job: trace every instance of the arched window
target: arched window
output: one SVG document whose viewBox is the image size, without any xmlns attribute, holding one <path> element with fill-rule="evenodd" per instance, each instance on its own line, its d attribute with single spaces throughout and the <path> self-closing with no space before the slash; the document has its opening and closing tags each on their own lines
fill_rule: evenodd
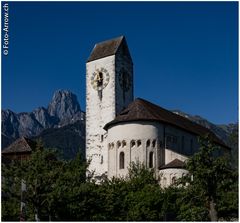
<svg viewBox="0 0 240 223">
<path fill-rule="evenodd" d="M 111 143 L 111 148 L 114 148 L 114 143 Z"/>
<path fill-rule="evenodd" d="M 135 144 L 136 144 L 134 140 L 132 140 L 131 143 L 131 148 L 135 146 Z"/>
<path fill-rule="evenodd" d="M 155 153 L 151 152 L 149 154 L 149 168 L 153 168 L 154 154 Z"/>
<path fill-rule="evenodd" d="M 148 148 L 150 145 L 150 140 L 147 140 L 146 145 Z"/>
<path fill-rule="evenodd" d="M 152 143 L 152 147 L 155 147 L 156 143 L 156 140 L 153 140 Z"/>
<path fill-rule="evenodd" d="M 119 159 L 119 169 L 124 169 L 124 152 L 120 152 Z"/>
<path fill-rule="evenodd" d="M 121 145 L 121 142 L 119 141 L 117 141 L 117 147 L 118 149 Z"/>
<path fill-rule="evenodd" d="M 111 148 L 111 144 L 109 142 L 108 147 L 109 151 Z"/>
<path fill-rule="evenodd" d="M 122 147 L 125 147 L 126 145 L 126 141 L 124 139 L 122 142 Z"/>
<path fill-rule="evenodd" d="M 137 140 L 137 145 L 138 147 L 141 146 L 141 140 Z"/>
</svg>

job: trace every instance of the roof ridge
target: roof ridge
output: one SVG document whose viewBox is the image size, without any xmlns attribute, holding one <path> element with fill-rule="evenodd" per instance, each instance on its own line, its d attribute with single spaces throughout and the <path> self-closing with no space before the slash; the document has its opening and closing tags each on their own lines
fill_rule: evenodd
<svg viewBox="0 0 240 223">
<path fill-rule="evenodd" d="M 94 45 L 98 45 L 103 44 L 110 41 L 115 41 L 119 39 L 123 40 L 124 37 L 125 39 L 124 35 L 122 35 L 111 39 L 105 40 L 97 43 Z"/>
</svg>

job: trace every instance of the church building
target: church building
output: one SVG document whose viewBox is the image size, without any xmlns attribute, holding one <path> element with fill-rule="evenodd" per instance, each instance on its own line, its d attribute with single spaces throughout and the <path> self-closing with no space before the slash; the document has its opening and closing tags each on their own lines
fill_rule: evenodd
<svg viewBox="0 0 240 223">
<path fill-rule="evenodd" d="M 153 168 L 156 175 L 162 187 L 170 185 L 178 178 L 187 173 L 184 162 L 199 149 L 198 137 L 208 134 L 214 142 L 227 150 L 227 146 L 213 133 L 208 129 L 191 121 L 190 120 L 143 99 L 139 98 L 134 99 L 133 90 L 133 62 L 127 44 L 125 37 L 122 36 L 117 38 L 99 43 L 95 45 L 86 64 L 86 154 L 87 160 L 90 160 L 89 171 L 93 172 L 93 176 L 96 180 L 100 180 L 104 176 L 109 178 L 114 177 L 126 176 L 128 173 L 128 168 L 131 162 L 140 162 L 149 168 Z"/>
</svg>

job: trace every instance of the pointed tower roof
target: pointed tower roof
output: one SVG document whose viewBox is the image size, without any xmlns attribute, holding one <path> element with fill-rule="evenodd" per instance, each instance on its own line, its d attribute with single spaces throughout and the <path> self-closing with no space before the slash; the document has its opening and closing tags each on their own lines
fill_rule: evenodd
<svg viewBox="0 0 240 223">
<path fill-rule="evenodd" d="M 127 108 L 120 113 L 114 120 L 106 124 L 103 129 L 107 130 L 111 126 L 121 123 L 131 122 L 136 121 L 154 121 L 163 123 L 171 125 L 184 130 L 192 133 L 199 136 L 205 136 L 207 133 L 211 137 L 214 142 L 227 148 L 228 148 L 222 140 L 221 140 L 212 132 L 208 129 L 194 122 L 193 122 L 186 118 L 176 114 L 159 106 L 140 98 L 136 98 L 133 102 L 129 104 Z"/>
<path fill-rule="evenodd" d="M 91 53 L 89 58 L 88 58 L 87 62 L 90 62 L 99 59 L 109 56 L 114 55 L 116 54 L 121 45 L 124 45 L 127 50 L 127 52 L 130 56 L 126 41 L 124 36 L 122 36 L 102 42 L 95 44 L 95 45 Z"/>
</svg>

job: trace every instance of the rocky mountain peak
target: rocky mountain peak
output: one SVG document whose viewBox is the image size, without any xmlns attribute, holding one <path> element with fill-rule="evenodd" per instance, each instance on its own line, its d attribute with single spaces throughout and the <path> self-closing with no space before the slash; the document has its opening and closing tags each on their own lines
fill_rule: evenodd
<svg viewBox="0 0 240 223">
<path fill-rule="evenodd" d="M 47 109 L 43 107 L 39 107 L 33 111 L 32 114 L 33 114 L 35 119 L 41 124 L 44 129 L 49 128 L 53 126 L 58 122 L 58 118 L 53 117 L 55 116 L 50 116 Z"/>
<path fill-rule="evenodd" d="M 49 108 L 39 107 L 30 112 L 15 113 L 8 109 L 6 110 L 2 110 L 2 135 L 4 138 L 2 141 L 2 148 L 6 146 L 11 142 L 16 139 L 22 136 L 30 137 L 38 135 L 41 132 L 46 129 L 53 128 L 57 128 L 74 123 L 79 120 L 84 125 L 85 118 L 84 114 L 81 110 L 77 98 L 77 96 L 70 91 L 66 90 L 57 90 L 54 94 L 52 99 L 48 107 Z"/>
<path fill-rule="evenodd" d="M 2 118 L 2 124 L 1 122 L 2 131 L 6 136 L 19 137 L 18 129 L 19 125 L 19 121 L 17 115 L 12 111 L 8 109 L 6 110 L 2 110 L 1 114 Z"/>
<path fill-rule="evenodd" d="M 59 118 L 60 120 L 68 118 L 72 118 L 76 113 L 81 112 L 80 106 L 77 99 L 77 96 L 71 92 L 67 90 L 57 90 L 54 94 L 52 99 L 50 103 L 49 104 L 48 109 L 47 109 L 50 116 L 55 116 Z"/>
</svg>

